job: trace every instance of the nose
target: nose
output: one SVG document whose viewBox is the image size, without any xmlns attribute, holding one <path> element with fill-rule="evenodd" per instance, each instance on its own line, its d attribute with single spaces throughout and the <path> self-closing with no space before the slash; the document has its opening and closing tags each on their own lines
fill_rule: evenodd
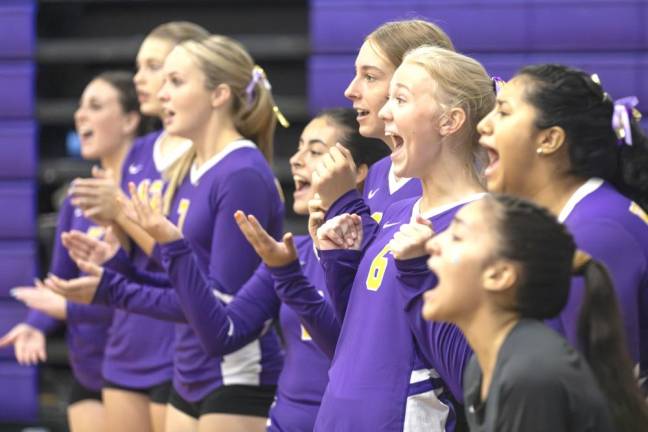
<svg viewBox="0 0 648 432">
<path fill-rule="evenodd" d="M 352 101 L 356 100 L 360 98 L 359 92 L 357 86 L 357 76 L 352 79 L 352 80 L 347 87 L 344 92 L 344 96 L 348 99 Z"/>
<path fill-rule="evenodd" d="M 136 85 L 143 83 L 142 68 L 138 68 L 137 71 L 133 77 L 133 83 Z"/>
<path fill-rule="evenodd" d="M 390 100 L 388 100 L 383 106 L 380 110 L 378 114 L 380 119 L 384 121 L 382 122 L 387 122 L 393 120 L 393 116 L 391 111 Z"/>
<path fill-rule="evenodd" d="M 74 118 L 75 122 L 78 122 L 85 118 L 85 112 L 82 107 L 78 107 L 74 113 Z"/>
<path fill-rule="evenodd" d="M 491 134 L 493 129 L 492 126 L 492 116 L 494 112 L 494 110 L 490 112 L 478 123 L 477 128 L 477 130 L 480 135 L 489 135 Z"/>
<path fill-rule="evenodd" d="M 306 149 L 298 148 L 296 152 L 290 157 L 289 161 L 291 168 L 294 168 L 303 167 L 304 163 L 303 162 L 303 158 L 304 150 Z"/>
<path fill-rule="evenodd" d="M 169 100 L 170 99 L 169 94 L 167 90 L 167 84 L 166 79 L 164 83 L 158 92 L 157 97 L 161 102 L 165 102 Z"/>
</svg>

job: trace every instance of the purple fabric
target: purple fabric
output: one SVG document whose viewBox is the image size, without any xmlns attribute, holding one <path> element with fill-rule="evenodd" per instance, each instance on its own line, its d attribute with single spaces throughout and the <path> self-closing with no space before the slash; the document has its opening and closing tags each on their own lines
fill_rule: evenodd
<svg viewBox="0 0 648 432">
<path fill-rule="evenodd" d="M 319 348 L 318 337 L 337 337 L 338 325 L 328 301 L 324 286 L 323 273 L 312 248 L 312 243 L 308 237 L 297 237 L 296 242 L 300 263 L 296 262 L 286 268 L 270 269 L 261 264 L 252 276 L 228 303 L 223 303 L 214 296 L 213 290 L 222 291 L 222 287 L 217 286 L 202 277 L 187 242 L 182 240 L 162 246 L 164 259 L 179 296 L 183 308 L 205 351 L 214 356 L 228 354 L 251 342 L 267 331 L 271 322 L 278 318 L 285 343 L 285 363 L 278 382 L 277 399 L 270 412 L 271 424 L 270 430 L 312 430 L 317 410 L 328 379 L 327 374 L 330 361 Z M 300 322 L 299 314 L 315 319 L 318 332 L 311 333 L 312 339 L 305 337 L 304 328 L 309 328 L 307 321 Z M 306 283 L 301 279 L 296 285 L 286 274 L 296 272 L 300 277 L 302 269 L 307 276 Z M 288 304 L 282 304 L 274 288 L 288 297 Z"/>
<path fill-rule="evenodd" d="M 67 308 L 67 331 L 66 338 L 70 363 L 75 376 L 85 387 L 97 391 L 101 389 L 103 380 L 101 371 L 104 351 L 108 337 L 108 331 L 112 321 L 112 310 L 104 307 L 75 304 L 68 301 Z M 61 242 L 61 234 L 72 229 L 88 233 L 98 228 L 71 205 L 69 197 L 63 203 L 59 213 L 52 258 L 49 271 L 61 278 L 68 279 L 79 277 L 81 273 Z M 37 311 L 31 309 L 25 322 L 38 328 L 47 334 L 53 331 L 63 323 Z"/>
<path fill-rule="evenodd" d="M 401 288 L 393 257 L 385 248 L 401 224 L 409 222 L 413 206 L 417 197 L 392 204 L 383 217 L 383 221 L 390 221 L 389 225 L 376 226 L 374 238 L 365 249 L 352 286 L 341 332 L 329 374 L 329 381 L 316 422 L 315 431 L 402 430 L 407 398 L 411 387 L 419 388 L 421 379 L 410 385 L 410 375 L 415 368 L 431 369 L 434 364 L 427 364 L 419 359 L 408 316 L 402 311 Z M 433 357 L 443 373 L 448 369 L 459 370 L 456 374 L 444 376 L 444 380 L 459 376 L 465 362 L 460 358 L 438 356 Z M 320 259 L 327 273 L 327 286 L 332 296 L 334 291 L 346 287 L 346 282 L 335 284 L 335 275 L 329 276 L 329 261 L 339 261 L 340 256 L 322 252 Z M 454 347 L 445 347 L 445 343 L 457 343 L 456 335 L 451 329 L 436 332 L 434 344 L 454 351 Z M 432 224 L 440 224 L 458 209 L 454 208 L 431 218 Z M 445 384 L 439 390 L 443 393 L 447 388 Z"/>
<path fill-rule="evenodd" d="M 623 320 L 629 352 L 635 361 L 648 362 L 648 342 L 639 335 L 648 329 L 648 220 L 630 200 L 620 194 L 608 183 L 604 183 L 597 189 L 588 195 L 577 204 L 564 222 L 574 237 L 578 247 L 605 264 L 613 280 Z M 582 277 L 574 277 L 567 305 L 557 320 L 551 320 L 550 325 L 562 333 L 572 345 L 578 346 L 577 326 L 584 290 Z"/>
<path fill-rule="evenodd" d="M 388 175 L 392 165 L 391 157 L 387 156 L 371 166 L 364 185 L 363 196 L 364 200 L 371 210 L 372 215 L 376 218 L 378 213 L 381 215 L 394 202 L 409 198 L 422 196 L 422 187 L 419 179 L 412 179 L 391 194 L 389 187 Z M 375 220 L 380 221 L 380 217 Z"/>
<path fill-rule="evenodd" d="M 174 324 L 118 309 L 114 313 L 113 323 L 105 353 L 103 372 L 105 378 L 112 382 L 132 388 L 146 388 L 171 380 L 173 368 L 172 358 L 174 346 Z M 137 139 L 123 164 L 122 181 L 122 189 L 131 181 L 138 184 L 146 180 L 153 182 L 160 179 L 161 175 L 156 168 L 152 157 L 155 140 L 160 136 L 161 131 L 157 131 Z M 137 247 L 133 244 L 130 259 L 137 271 L 162 272 L 161 267 L 149 258 Z"/>
<path fill-rule="evenodd" d="M 227 295 L 234 295 L 252 275 L 261 261 L 240 231 L 233 217 L 235 210 L 241 210 L 248 214 L 254 214 L 267 231 L 276 237 L 282 233 L 283 207 L 276 188 L 271 170 L 260 152 L 255 148 L 243 147 L 230 152 L 204 174 L 194 186 L 188 175 L 178 189 L 173 201 L 170 218 L 176 225 L 180 216 L 178 210 L 181 200 L 189 204 L 182 229 L 184 237 L 192 250 L 198 267 L 204 278 Z M 195 332 L 189 324 L 177 324 L 176 329 L 176 339 L 174 387 L 183 398 L 190 401 L 197 401 L 224 383 L 240 380 L 244 382 L 250 378 L 241 378 L 241 374 L 224 371 L 223 357 L 209 356 L 204 350 Z M 248 359 L 255 364 L 261 363 L 261 373 L 251 373 L 253 380 L 263 384 L 276 384 L 282 365 L 282 358 L 277 339 L 273 333 L 269 333 L 231 356 Z M 191 292 L 189 286 L 180 286 L 180 280 L 172 280 L 177 293 Z"/>
<path fill-rule="evenodd" d="M 191 265 L 176 269 L 167 268 L 171 284 L 176 290 L 145 286 L 128 281 L 120 274 L 106 271 L 95 300 L 101 302 L 108 302 L 132 311 L 183 322 L 175 325 L 174 388 L 183 398 L 191 402 L 198 401 L 223 384 L 276 384 L 282 365 L 282 355 L 276 335 L 270 332 L 228 356 L 208 355 L 191 325 L 185 323 L 186 317 L 180 306 L 178 294 L 191 293 L 194 282 L 202 279 L 225 295 L 234 295 L 252 274 L 259 263 L 259 258 L 240 232 L 233 217 L 234 212 L 239 209 L 255 215 L 262 225 L 276 237 L 282 232 L 283 207 L 276 188 L 273 175 L 258 148 L 242 147 L 223 154 L 221 160 L 205 172 L 195 184 L 191 182 L 191 176 L 187 175 L 174 196 L 170 218 L 177 225 L 182 216 L 182 232 L 191 251 L 186 261 Z M 228 253 L 223 250 L 224 245 L 237 253 Z M 157 249 L 164 255 L 164 246 Z M 115 286 L 109 287 L 111 281 L 116 282 Z M 176 263 L 164 262 L 168 266 Z"/>
</svg>

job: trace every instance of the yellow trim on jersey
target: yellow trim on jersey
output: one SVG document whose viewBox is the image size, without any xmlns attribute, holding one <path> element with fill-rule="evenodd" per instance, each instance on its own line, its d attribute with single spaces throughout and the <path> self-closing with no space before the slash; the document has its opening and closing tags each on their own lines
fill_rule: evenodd
<svg viewBox="0 0 648 432">
<path fill-rule="evenodd" d="M 634 202 L 631 202 L 631 204 L 628 210 L 632 213 L 639 217 L 644 223 L 648 224 L 648 215 L 639 205 Z"/>
</svg>

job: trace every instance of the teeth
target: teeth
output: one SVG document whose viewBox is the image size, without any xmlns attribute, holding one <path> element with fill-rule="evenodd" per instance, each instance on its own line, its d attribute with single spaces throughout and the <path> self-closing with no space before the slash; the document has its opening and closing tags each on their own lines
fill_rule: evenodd
<svg viewBox="0 0 648 432">
<path fill-rule="evenodd" d="M 90 137 L 93 133 L 94 132 L 90 129 L 83 129 L 85 130 L 81 130 L 79 133 L 80 136 L 85 138 Z"/>
</svg>

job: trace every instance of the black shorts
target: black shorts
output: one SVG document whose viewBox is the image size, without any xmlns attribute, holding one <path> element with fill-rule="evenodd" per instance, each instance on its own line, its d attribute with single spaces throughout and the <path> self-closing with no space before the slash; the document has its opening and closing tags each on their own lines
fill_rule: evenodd
<svg viewBox="0 0 648 432">
<path fill-rule="evenodd" d="M 168 404 L 172 385 L 170 380 L 147 388 L 134 388 L 118 384 L 105 380 L 104 381 L 104 388 L 109 388 L 128 391 L 142 394 L 148 396 L 152 403 L 164 404 Z"/>
<path fill-rule="evenodd" d="M 226 385 L 218 388 L 209 394 L 199 402 L 190 402 L 185 400 L 172 388 L 169 403 L 178 410 L 196 419 L 203 415 L 217 413 L 241 415 L 247 416 L 264 417 L 268 416 L 269 409 L 274 400 L 276 390 L 276 386 L 272 385 L 251 386 L 249 385 Z"/>
<path fill-rule="evenodd" d="M 71 405 L 81 401 L 88 400 L 95 400 L 101 402 L 102 400 L 101 391 L 95 391 L 90 389 L 86 387 L 82 384 L 73 376 L 69 396 L 69 400 L 68 404 Z"/>
</svg>

